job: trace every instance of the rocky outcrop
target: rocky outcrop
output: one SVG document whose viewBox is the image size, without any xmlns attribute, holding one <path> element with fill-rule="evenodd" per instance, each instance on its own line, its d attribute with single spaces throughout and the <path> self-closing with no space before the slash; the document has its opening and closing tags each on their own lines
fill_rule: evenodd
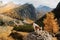
<svg viewBox="0 0 60 40">
<path fill-rule="evenodd" d="M 40 32 L 41 34 L 39 35 L 37 33 L 33 32 L 28 34 L 27 37 L 24 38 L 24 40 L 52 40 L 52 36 L 48 33 L 44 31 L 44 32 L 42 32 L 42 33 Z M 45 32 L 45 33 L 44 32 Z"/>
</svg>

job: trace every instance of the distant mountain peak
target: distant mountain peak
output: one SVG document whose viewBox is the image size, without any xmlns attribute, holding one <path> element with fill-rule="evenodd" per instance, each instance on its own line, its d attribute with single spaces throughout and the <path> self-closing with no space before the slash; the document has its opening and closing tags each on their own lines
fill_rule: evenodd
<svg viewBox="0 0 60 40">
<path fill-rule="evenodd" d="M 40 10 L 49 12 L 53 9 L 47 6 L 40 5 L 37 9 L 40 11 Z"/>
<path fill-rule="evenodd" d="M 36 15 L 40 18 L 46 14 L 48 12 L 52 11 L 53 9 L 49 7 L 44 5 L 39 5 L 41 6 L 37 7 L 37 12 L 39 13 Z"/>
</svg>

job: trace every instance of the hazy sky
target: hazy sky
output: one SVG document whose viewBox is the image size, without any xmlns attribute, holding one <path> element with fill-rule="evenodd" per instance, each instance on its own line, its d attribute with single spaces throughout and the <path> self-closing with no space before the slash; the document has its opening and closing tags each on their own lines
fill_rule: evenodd
<svg viewBox="0 0 60 40">
<path fill-rule="evenodd" d="M 4 2 L 2 3 L 4 4 L 8 2 L 13 1 L 15 3 L 19 4 L 30 3 L 34 5 L 36 7 L 40 6 L 38 5 L 43 5 L 48 6 L 52 8 L 55 8 L 60 0 L 0 0 L 0 1 Z"/>
</svg>

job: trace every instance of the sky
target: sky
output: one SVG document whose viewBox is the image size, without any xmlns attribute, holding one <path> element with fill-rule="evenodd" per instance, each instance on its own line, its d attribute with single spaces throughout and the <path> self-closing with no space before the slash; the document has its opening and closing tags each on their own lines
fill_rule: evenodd
<svg viewBox="0 0 60 40">
<path fill-rule="evenodd" d="M 41 5 L 47 6 L 51 8 L 55 8 L 60 1 L 60 0 L 0 0 L 0 1 L 4 2 L 2 4 L 5 4 L 11 1 L 14 2 L 15 4 L 25 4 L 25 3 L 30 3 L 33 4 L 36 7 L 40 6 Z M 1 3 L 0 4 L 1 4 Z"/>
</svg>

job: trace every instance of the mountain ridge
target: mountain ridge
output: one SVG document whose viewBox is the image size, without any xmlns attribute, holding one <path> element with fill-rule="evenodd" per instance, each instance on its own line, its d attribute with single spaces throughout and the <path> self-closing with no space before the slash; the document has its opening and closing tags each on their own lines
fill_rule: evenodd
<svg viewBox="0 0 60 40">
<path fill-rule="evenodd" d="M 36 8 L 37 12 L 37 15 L 38 19 L 45 15 L 46 13 L 52 11 L 53 9 L 47 6 L 41 5 Z"/>
</svg>

